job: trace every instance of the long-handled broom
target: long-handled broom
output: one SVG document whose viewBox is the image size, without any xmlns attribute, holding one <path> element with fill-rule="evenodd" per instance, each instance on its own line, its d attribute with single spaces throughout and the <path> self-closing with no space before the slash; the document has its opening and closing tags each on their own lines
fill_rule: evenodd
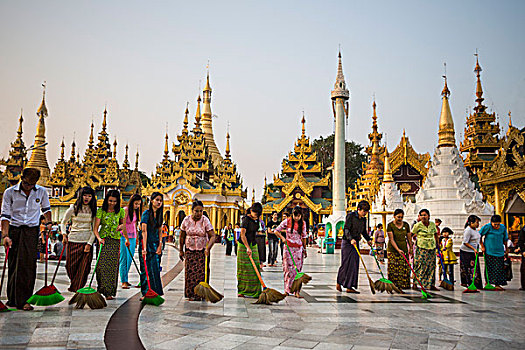
<svg viewBox="0 0 525 350">
<path fill-rule="evenodd" d="M 486 258 L 486 253 L 485 251 L 483 255 L 484 263 L 485 274 L 486 280 L 486 284 L 483 289 L 486 290 L 492 291 L 497 290 L 495 286 L 490 283 L 489 278 L 487 265 Z"/>
<path fill-rule="evenodd" d="M 451 281 L 447 278 L 445 269 L 444 265 L 444 261 L 443 256 L 441 251 L 439 251 L 439 255 L 442 272 L 443 278 L 440 284 L 440 287 L 444 288 L 446 290 L 453 291 L 454 289 L 454 285 L 452 281 Z"/>
<path fill-rule="evenodd" d="M 128 246 L 126 246 L 127 250 L 129 253 L 134 264 L 138 274 L 139 274 L 140 277 L 140 270 L 134 258 L 133 254 Z M 140 288 L 141 286 L 141 282 L 139 281 L 137 286 L 135 287 Z"/>
<path fill-rule="evenodd" d="M 8 261 L 9 247 L 7 246 L 5 247 L 6 251 L 5 258 L 3 266 L 2 274 L 0 284 L 0 296 L 3 286 L 7 262 Z M 8 312 L 13 310 L 9 308 L 5 305 L 5 304 L 0 301 L 0 312 Z"/>
<path fill-rule="evenodd" d="M 299 292 L 301 289 L 303 284 L 306 284 L 312 280 L 312 278 L 308 275 L 304 273 L 299 271 L 295 262 L 290 248 L 286 240 L 285 239 L 285 243 L 295 269 L 297 273 L 291 286 L 290 291 L 293 293 Z"/>
<path fill-rule="evenodd" d="M 151 288 L 149 276 L 147 267 L 146 258 L 147 257 L 143 256 L 144 265 L 148 287 L 148 289 L 145 295 L 143 296 L 142 303 L 157 306 L 159 306 L 164 303 L 165 300 L 159 295 L 154 291 Z M 156 256 L 153 258 L 157 258 Z"/>
<path fill-rule="evenodd" d="M 251 256 L 249 254 L 249 258 L 252 264 L 263 289 L 258 299 L 254 304 L 262 304 L 271 305 L 272 301 L 276 303 L 284 299 L 287 296 L 273 289 L 267 287 L 264 283 L 257 267 Z"/>
<path fill-rule="evenodd" d="M 372 256 L 373 256 L 375 260 L 382 277 L 374 283 L 374 285 L 375 289 L 381 292 L 385 292 L 385 291 L 391 294 L 395 291 L 395 292 L 400 294 L 404 294 L 404 292 L 400 289 L 391 281 L 385 278 L 379 263 L 376 256 L 375 252 L 372 248 Z"/>
<path fill-rule="evenodd" d="M 358 248 L 356 244 L 353 244 L 353 245 L 357 252 L 361 260 L 363 266 L 365 270 L 369 283 L 369 284 L 372 294 L 375 294 L 375 288 L 374 283 L 371 278 L 369 274 L 363 259 Z"/>
<path fill-rule="evenodd" d="M 419 279 L 417 275 L 411 265 L 404 253 L 401 253 L 405 260 L 409 266 L 414 276 L 419 283 L 421 288 L 422 297 L 423 299 L 427 299 L 432 297 L 425 289 Z"/>
<path fill-rule="evenodd" d="M 479 291 L 475 285 L 475 281 L 477 268 L 478 260 L 478 252 L 476 249 L 475 257 L 475 261 L 474 270 L 471 284 L 462 292 L 465 293 L 478 293 Z"/>
<path fill-rule="evenodd" d="M 212 303 L 216 303 L 223 299 L 223 295 L 218 292 L 212 288 L 209 284 L 208 264 L 209 258 L 207 254 L 205 257 L 205 280 L 199 283 L 194 289 L 194 293 L 200 297 Z"/>
<path fill-rule="evenodd" d="M 69 305 L 76 303 L 75 308 L 79 309 L 83 309 L 86 304 L 92 309 L 101 309 L 107 306 L 106 302 L 103 296 L 96 290 L 92 288 L 92 284 L 101 254 L 103 248 L 103 244 L 99 249 L 99 253 L 96 262 L 89 285 L 86 287 L 79 289 L 69 302 Z"/>
<path fill-rule="evenodd" d="M 49 306 L 57 304 L 61 302 L 65 299 L 54 285 L 57 274 L 63 255 L 66 245 L 63 245 L 59 259 L 57 263 L 53 277 L 50 284 L 46 285 L 26 301 L 30 304 L 41 306 Z M 47 256 L 46 258 L 46 284 L 47 282 Z"/>
</svg>

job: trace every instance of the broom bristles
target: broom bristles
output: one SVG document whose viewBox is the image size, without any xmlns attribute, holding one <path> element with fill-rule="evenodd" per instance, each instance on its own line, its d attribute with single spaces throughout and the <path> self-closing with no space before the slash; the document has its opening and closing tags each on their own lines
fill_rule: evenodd
<svg viewBox="0 0 525 350">
<path fill-rule="evenodd" d="M 470 286 L 466 288 L 463 292 L 464 293 L 479 293 L 479 290 L 474 286 Z M 470 288 L 473 287 L 473 289 Z"/>
<path fill-rule="evenodd" d="M 444 290 L 452 291 L 454 290 L 454 286 L 450 281 L 446 280 L 442 280 L 441 284 L 440 282 L 440 287 L 446 289 Z"/>
<path fill-rule="evenodd" d="M 372 278 L 368 277 L 369 284 L 372 294 L 375 294 L 376 290 L 375 292 L 374 282 L 370 279 Z"/>
<path fill-rule="evenodd" d="M 76 303 L 75 308 L 78 309 L 83 309 L 86 304 L 92 309 L 101 309 L 107 306 L 107 304 L 103 296 L 99 292 L 94 289 L 90 287 L 85 287 L 80 289 L 79 289 L 69 302 L 69 305 Z"/>
<path fill-rule="evenodd" d="M 38 291 L 32 296 L 27 300 L 27 303 L 38 306 L 49 306 L 57 304 L 61 302 L 65 299 L 56 288 L 53 284 L 49 286 L 45 286 Z"/>
<path fill-rule="evenodd" d="M 165 300 L 159 295 L 157 293 L 150 289 L 149 288 L 146 294 L 145 294 L 143 298 L 142 303 L 157 306 L 159 306 L 164 303 Z"/>
<path fill-rule="evenodd" d="M 214 303 L 216 303 L 223 299 L 223 295 L 218 292 L 211 287 L 208 283 L 204 282 L 200 282 L 194 289 L 194 293 L 200 297 L 203 298 L 209 302 Z"/>
<path fill-rule="evenodd" d="M 271 305 L 271 303 L 277 303 L 282 300 L 286 297 L 286 295 L 281 293 L 276 290 L 269 288 L 265 288 L 261 293 L 258 299 L 255 303 L 256 304 L 262 304 Z"/>
</svg>

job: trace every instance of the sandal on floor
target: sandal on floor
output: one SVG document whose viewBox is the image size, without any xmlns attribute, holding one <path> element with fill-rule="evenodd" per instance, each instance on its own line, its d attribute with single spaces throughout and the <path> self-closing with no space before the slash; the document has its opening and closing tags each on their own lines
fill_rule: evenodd
<svg viewBox="0 0 525 350">
<path fill-rule="evenodd" d="M 22 308 L 23 311 L 30 311 L 34 310 L 34 307 L 33 306 L 29 304 L 25 304 Z"/>
</svg>

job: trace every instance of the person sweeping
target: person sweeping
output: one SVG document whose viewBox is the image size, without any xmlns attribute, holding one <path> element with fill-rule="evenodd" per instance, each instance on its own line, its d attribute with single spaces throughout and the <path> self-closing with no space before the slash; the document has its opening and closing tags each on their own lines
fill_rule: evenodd
<svg viewBox="0 0 525 350">
<path fill-rule="evenodd" d="M 474 280 L 474 284 L 477 289 L 483 289 L 481 274 L 481 271 L 478 254 L 477 254 L 481 237 L 477 230 L 481 219 L 475 215 L 470 215 L 466 221 L 462 244 L 460 247 L 460 270 L 461 286 L 466 287 L 470 286 Z"/>
<path fill-rule="evenodd" d="M 7 306 L 26 311 L 34 310 L 27 300 L 32 296 L 36 280 L 38 240 L 41 211 L 46 221 L 45 225 L 47 230 L 51 230 L 51 210 L 47 191 L 42 187 L 36 185 L 40 177 L 40 170 L 32 168 L 25 168 L 22 173 L 21 181 L 17 184 L 6 189 L 3 196 L 1 216 L 2 238 L 5 247 L 9 247 L 7 296 L 8 296 Z"/>
<path fill-rule="evenodd" d="M 426 209 L 421 209 L 419 212 L 419 217 L 420 221 L 413 226 L 412 231 L 412 235 L 417 239 L 415 256 L 414 261 L 414 267 L 415 275 L 419 276 L 420 283 L 426 290 L 438 291 L 439 289 L 435 287 L 436 255 L 436 250 L 439 245 L 439 237 L 435 223 L 430 221 L 430 212 Z M 413 289 L 418 290 L 415 278 Z"/>
<path fill-rule="evenodd" d="M 150 198 L 149 208 L 142 214 L 141 223 L 141 230 L 139 233 L 139 251 L 141 252 L 140 267 L 141 272 L 140 277 L 140 281 L 142 296 L 141 300 L 148 297 L 148 292 L 150 289 L 159 296 L 163 295 L 163 288 L 160 273 L 160 262 L 159 257 L 162 253 L 162 236 L 159 232 L 163 222 L 163 195 L 159 192 L 153 192 Z"/>
<path fill-rule="evenodd" d="M 209 259 L 211 249 L 215 242 L 216 235 L 213 227 L 209 219 L 203 214 L 204 210 L 204 204 L 199 200 L 195 199 L 192 204 L 192 215 L 185 217 L 181 225 L 181 231 L 179 241 L 179 255 L 181 260 L 184 261 L 185 273 L 184 296 L 190 301 L 200 301 L 204 299 L 195 293 L 195 287 L 206 278 L 206 269 L 210 269 L 206 264 L 206 256 Z"/>
<path fill-rule="evenodd" d="M 500 215 L 493 215 L 491 218 L 491 222 L 483 226 L 480 231 L 482 239 L 480 243 L 483 252 L 486 265 L 486 279 L 487 285 L 493 284 L 496 291 L 504 291 L 503 286 L 507 284 L 504 271 L 504 257 L 507 252 L 507 246 L 508 234 L 506 228 L 501 222 L 502 220 Z"/>
<path fill-rule="evenodd" d="M 300 295 L 299 290 L 295 290 L 292 286 L 298 273 L 302 270 L 304 260 L 307 256 L 306 245 L 307 233 L 306 228 L 306 224 L 303 219 L 302 209 L 298 206 L 293 209 L 291 218 L 282 221 L 274 231 L 279 238 L 284 241 L 287 246 L 283 255 L 283 262 L 284 284 L 285 294 L 289 295 L 293 293 L 295 297 L 302 298 Z M 281 234 L 282 230 L 286 232 L 286 239 Z"/>
<path fill-rule="evenodd" d="M 259 228 L 259 218 L 262 213 L 262 205 L 256 201 L 248 210 L 247 215 L 244 216 L 241 223 L 241 230 L 237 256 L 237 283 L 238 297 L 243 297 L 258 298 L 263 290 L 257 274 L 260 270 L 260 265 L 253 266 L 251 260 L 259 263 L 258 251 L 255 236 Z"/>
<path fill-rule="evenodd" d="M 388 279 L 400 289 L 410 289 L 410 267 L 403 256 L 403 254 L 407 256 L 409 251 L 412 251 L 412 242 L 413 242 L 409 224 L 403 220 L 404 218 L 404 211 L 401 209 L 396 209 L 393 214 L 394 220 L 387 224 L 386 231 L 388 236 L 387 253 L 388 264 L 387 267 L 387 273 Z"/>
<path fill-rule="evenodd" d="M 94 191 L 91 187 L 85 186 L 79 192 L 78 197 L 74 204 L 68 208 L 62 221 L 62 231 L 64 234 L 64 244 L 67 243 L 66 264 L 66 271 L 70 281 L 69 292 L 75 292 L 86 285 L 91 269 L 91 265 L 93 257 L 93 251 L 92 247 L 96 237 L 93 232 L 97 210 L 97 199 Z M 71 223 L 69 232 L 67 232 L 66 227 L 69 222 Z"/>
<path fill-rule="evenodd" d="M 360 294 L 356 289 L 358 286 L 359 264 L 359 255 L 356 249 L 359 249 L 359 242 L 363 236 L 370 246 L 372 246 L 372 241 L 367 231 L 367 224 L 366 217 L 370 209 L 370 204 L 364 200 L 358 203 L 357 210 L 348 214 L 345 221 L 343 239 L 341 249 L 341 265 L 338 271 L 336 288 L 340 293 L 343 287 L 346 288 L 346 292 Z"/>
</svg>

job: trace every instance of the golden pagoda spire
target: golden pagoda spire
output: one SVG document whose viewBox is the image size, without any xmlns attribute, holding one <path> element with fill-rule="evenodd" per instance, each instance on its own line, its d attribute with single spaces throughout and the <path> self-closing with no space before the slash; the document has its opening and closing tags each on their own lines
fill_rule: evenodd
<svg viewBox="0 0 525 350">
<path fill-rule="evenodd" d="M 46 83 L 44 81 L 43 88 L 43 96 L 41 104 L 37 111 L 38 121 L 37 131 L 32 149 L 31 158 L 25 167 L 32 168 L 36 168 L 40 170 L 41 176 L 38 184 L 45 186 L 49 178 L 50 170 L 47 160 L 46 151 L 45 126 L 45 119 L 48 115 L 48 111 L 45 102 Z"/>
<path fill-rule="evenodd" d="M 264 188 L 267 188 L 267 178 L 265 173 L 264 182 Z"/>
<path fill-rule="evenodd" d="M 183 129 L 182 133 L 185 134 L 189 133 L 188 132 L 188 126 L 189 122 L 188 119 L 189 111 L 189 107 L 188 109 L 189 102 L 187 102 L 187 106 L 186 107 L 184 120 L 183 125 Z"/>
<path fill-rule="evenodd" d="M 206 84 L 204 90 L 202 91 L 203 95 L 203 107 L 201 123 L 202 121 L 202 131 L 204 135 L 208 149 L 212 158 L 214 164 L 217 165 L 222 158 L 219 150 L 215 142 L 214 137 L 212 115 L 211 103 L 212 95 L 212 90 L 210 85 L 209 64 L 208 62 L 207 69 L 207 75 Z"/>
<path fill-rule="evenodd" d="M 442 77 L 444 77 L 445 82 L 444 87 L 442 93 L 442 106 L 440 118 L 439 123 L 439 129 L 438 134 L 439 138 L 438 143 L 438 147 L 455 147 L 455 137 L 454 124 L 448 99 L 450 95 L 450 91 L 448 88 L 446 75 Z"/>
<path fill-rule="evenodd" d="M 113 145 L 113 160 L 116 160 L 117 154 L 117 139 L 115 138 Z"/>
<path fill-rule="evenodd" d="M 387 149 L 385 146 L 384 170 L 383 177 L 383 182 L 386 183 L 394 182 L 394 180 L 392 174 L 391 165 L 389 159 L 389 154 Z"/>
<path fill-rule="evenodd" d="M 94 143 L 94 132 L 93 134 L 94 128 L 94 124 L 92 120 L 89 139 L 88 146 L 89 149 L 93 149 Z"/>
<path fill-rule="evenodd" d="M 65 159 L 65 147 L 64 138 L 63 138 L 60 146 L 61 148 L 61 152 L 60 161 L 64 161 Z"/>
<path fill-rule="evenodd" d="M 23 120 L 24 122 L 23 115 L 23 110 L 21 110 L 21 113 L 19 119 L 19 126 L 17 132 L 17 137 L 18 139 L 22 139 L 23 131 Z"/>
<path fill-rule="evenodd" d="M 378 132 L 377 115 L 376 109 L 377 105 L 374 97 L 372 106 L 373 108 L 373 113 L 372 120 L 373 118 L 372 131 L 368 136 L 371 143 L 370 163 L 368 168 L 374 170 L 381 171 L 381 167 L 379 159 L 380 149 L 380 142 L 382 138 L 382 134 Z"/>
<path fill-rule="evenodd" d="M 252 206 L 255 202 L 255 189 L 252 189 Z"/>
<path fill-rule="evenodd" d="M 474 71 L 476 74 L 477 79 L 476 86 L 476 97 L 477 106 L 474 108 L 477 113 L 479 113 L 483 112 L 486 108 L 482 103 L 484 100 L 483 96 L 483 92 L 480 75 L 482 69 L 479 63 L 477 49 L 476 51 L 476 65 L 474 69 Z"/>
<path fill-rule="evenodd" d="M 200 109 L 201 99 L 200 93 L 197 99 L 197 106 L 195 118 L 195 126 L 194 130 L 198 132 L 202 132 L 201 127 L 201 113 Z"/>
<path fill-rule="evenodd" d="M 169 144 L 168 140 L 169 140 L 168 132 L 166 130 L 165 139 L 165 145 L 164 152 L 163 161 L 168 161 L 169 159 Z"/>
<path fill-rule="evenodd" d="M 304 138 L 305 134 L 305 124 L 306 120 L 305 119 L 304 113 L 303 111 L 302 121 L 301 119 L 302 127 L 302 135 Z"/>
<path fill-rule="evenodd" d="M 76 144 L 74 138 L 71 145 L 71 151 L 70 162 L 74 163 L 76 158 L 75 155 L 76 157 Z"/>
<path fill-rule="evenodd" d="M 135 163 L 135 170 L 138 170 L 139 158 L 139 151 L 137 147 L 137 149 Z"/>
<path fill-rule="evenodd" d="M 127 142 L 125 148 L 125 157 L 123 163 L 123 168 L 128 170 L 129 166 L 128 151 L 129 147 Z"/>
<path fill-rule="evenodd" d="M 226 149 L 225 151 L 226 159 L 229 161 L 231 157 L 230 152 L 230 136 L 229 132 L 227 132 L 226 139 Z"/>
<path fill-rule="evenodd" d="M 107 107 L 106 105 L 103 113 L 103 114 L 102 131 L 104 132 L 106 131 L 107 123 Z"/>
</svg>

